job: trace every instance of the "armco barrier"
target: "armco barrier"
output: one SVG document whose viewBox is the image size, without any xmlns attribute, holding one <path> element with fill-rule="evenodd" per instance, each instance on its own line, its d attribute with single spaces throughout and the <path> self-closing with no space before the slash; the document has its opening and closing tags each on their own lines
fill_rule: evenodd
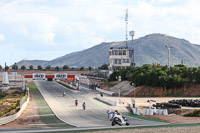
<svg viewBox="0 0 200 133">
<path fill-rule="evenodd" d="M 15 120 L 20 116 L 26 107 L 29 101 L 29 88 L 27 88 L 28 90 L 28 97 L 25 103 L 22 105 L 20 109 L 16 114 L 4 117 L 0 118 L 0 125 L 6 124 Z"/>
<path fill-rule="evenodd" d="M 96 87 L 96 90 L 103 93 L 113 96 L 115 93 L 116 92 L 107 91 Z"/>
<path fill-rule="evenodd" d="M 114 105 L 114 101 L 111 100 L 106 98 L 106 97 L 97 96 L 96 98 L 111 105 L 115 106 L 117 105 Z"/>
<path fill-rule="evenodd" d="M 76 90 L 77 90 L 76 86 L 74 86 L 65 82 L 61 81 L 58 82 L 60 82 Z"/>
</svg>

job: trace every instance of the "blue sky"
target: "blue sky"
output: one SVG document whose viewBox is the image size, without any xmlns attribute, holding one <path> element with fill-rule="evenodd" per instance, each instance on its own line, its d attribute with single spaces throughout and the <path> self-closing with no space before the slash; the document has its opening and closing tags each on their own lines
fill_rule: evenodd
<svg viewBox="0 0 200 133">
<path fill-rule="evenodd" d="M 50 60 L 69 53 L 82 50 L 93 46 L 105 41 L 109 42 L 125 40 L 125 23 L 124 18 L 125 12 L 126 0 L 49 0 L 0 0 L 0 54 L 1 52 L 0 61 L 1 66 L 6 62 L 10 65 L 23 59 L 33 60 L 32 59 Z M 129 12 L 129 21 L 128 30 L 134 30 L 136 31 L 134 39 L 153 33 L 161 33 L 170 35 L 179 38 L 183 38 L 191 42 L 191 43 L 200 44 L 200 0 L 127 0 Z"/>
</svg>

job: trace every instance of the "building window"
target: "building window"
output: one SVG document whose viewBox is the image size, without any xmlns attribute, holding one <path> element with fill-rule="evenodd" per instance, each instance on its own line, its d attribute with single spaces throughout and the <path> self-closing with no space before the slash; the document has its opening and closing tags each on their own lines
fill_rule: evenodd
<svg viewBox="0 0 200 133">
<path fill-rule="evenodd" d="M 114 62 L 114 64 L 122 64 L 121 59 L 115 59 Z"/>
<path fill-rule="evenodd" d="M 112 55 L 115 55 L 114 51 L 112 51 Z"/>
<path fill-rule="evenodd" d="M 119 55 L 119 51 L 115 51 L 115 55 Z"/>
<path fill-rule="evenodd" d="M 117 64 L 117 59 L 115 59 L 114 62 L 114 64 Z"/>
<path fill-rule="evenodd" d="M 126 55 L 126 51 L 123 51 L 123 55 Z"/>
<path fill-rule="evenodd" d="M 123 59 L 123 61 L 121 62 L 126 63 L 130 63 L 130 60 L 128 59 Z"/>
<path fill-rule="evenodd" d="M 123 52 L 121 51 L 119 51 L 119 55 L 123 55 Z"/>
<path fill-rule="evenodd" d="M 121 59 L 118 59 L 118 64 L 121 64 Z"/>
<path fill-rule="evenodd" d="M 131 60 L 127 59 L 127 63 L 130 63 L 130 61 Z"/>
</svg>

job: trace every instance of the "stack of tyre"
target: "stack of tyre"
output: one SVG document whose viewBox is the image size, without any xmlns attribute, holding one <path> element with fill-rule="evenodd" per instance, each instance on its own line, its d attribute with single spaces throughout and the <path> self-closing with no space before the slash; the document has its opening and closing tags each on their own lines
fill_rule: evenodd
<svg viewBox="0 0 200 133">
<path fill-rule="evenodd" d="M 169 103 L 176 104 L 180 105 L 184 107 L 200 107 L 200 100 L 198 99 L 193 100 L 191 99 L 183 99 L 179 100 L 173 100 L 169 101 Z"/>
<path fill-rule="evenodd" d="M 152 106 L 158 108 L 163 109 L 176 108 L 180 108 L 182 107 L 178 104 L 174 103 L 169 103 L 163 102 L 165 103 L 157 103 Z"/>
</svg>

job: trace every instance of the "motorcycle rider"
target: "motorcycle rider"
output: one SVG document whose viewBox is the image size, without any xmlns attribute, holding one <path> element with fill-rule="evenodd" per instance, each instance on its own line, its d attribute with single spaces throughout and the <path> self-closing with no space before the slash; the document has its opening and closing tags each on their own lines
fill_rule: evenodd
<svg viewBox="0 0 200 133">
<path fill-rule="evenodd" d="M 77 107 L 78 103 L 78 100 L 75 100 L 75 104 Z"/>
<path fill-rule="evenodd" d="M 63 97 L 66 95 L 65 90 L 63 93 Z"/>
<path fill-rule="evenodd" d="M 110 111 L 112 110 L 107 110 L 108 118 L 111 122 L 114 116 L 114 112 Z"/>
<path fill-rule="evenodd" d="M 82 106 L 84 110 L 86 109 L 86 105 L 84 101 L 82 105 Z"/>
</svg>

